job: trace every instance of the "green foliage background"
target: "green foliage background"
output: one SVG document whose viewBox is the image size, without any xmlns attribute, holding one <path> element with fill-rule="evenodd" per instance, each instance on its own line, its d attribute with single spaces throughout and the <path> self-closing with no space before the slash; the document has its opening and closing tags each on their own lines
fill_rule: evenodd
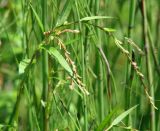
<svg viewBox="0 0 160 131">
<path fill-rule="evenodd" d="M 158 108 L 160 108 L 159 98 L 160 86 L 160 32 L 160 0 L 35 0 L 0 0 L 0 130 L 27 130 L 32 131 L 73 130 L 111 130 L 115 131 L 132 130 L 141 130 L 160 131 L 160 114 Z"/>
</svg>

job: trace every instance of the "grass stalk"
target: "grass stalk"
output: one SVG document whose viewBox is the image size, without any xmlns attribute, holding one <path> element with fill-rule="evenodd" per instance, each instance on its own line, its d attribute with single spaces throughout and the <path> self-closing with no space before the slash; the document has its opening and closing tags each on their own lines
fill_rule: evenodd
<svg viewBox="0 0 160 131">
<path fill-rule="evenodd" d="M 127 88 L 126 89 L 126 93 L 125 98 L 129 98 L 128 102 L 127 100 L 126 103 L 126 109 L 127 109 L 131 106 L 131 102 L 132 88 L 132 83 L 134 75 L 134 70 L 129 61 L 127 60 L 126 76 L 126 84 Z M 134 27 L 135 15 L 136 4 L 136 0 L 131 0 L 129 3 L 130 6 L 129 17 L 128 33 L 128 38 L 132 38 L 132 31 Z M 132 124 L 130 117 L 131 119 L 130 115 L 126 118 L 128 119 L 127 121 L 127 125 L 129 124 L 131 127 L 131 122 Z M 131 55 L 132 53 L 132 56 L 134 55 L 130 45 L 128 45 L 128 50 Z M 131 60 L 135 61 L 133 59 Z M 134 57 L 130 57 L 132 58 Z"/>
<path fill-rule="evenodd" d="M 99 95 L 100 99 L 99 97 L 100 101 L 100 103 L 99 101 L 100 105 L 100 121 L 103 121 L 104 117 L 104 99 L 103 101 L 104 93 L 104 84 L 103 80 L 104 82 L 103 75 L 103 65 L 101 59 L 99 63 L 100 63 L 100 82 L 99 86 L 100 84 L 99 89 L 100 87 L 99 91 Z"/>
<path fill-rule="evenodd" d="M 102 122 L 104 118 L 104 88 L 105 86 L 104 79 L 105 81 L 104 76 L 105 72 L 104 74 L 103 62 L 101 58 L 100 57 L 98 61 L 99 65 L 99 81 L 98 85 L 99 83 L 98 90 L 99 96 L 99 100 L 98 104 L 99 102 L 100 114 L 100 122 Z M 95 16 L 99 14 L 100 2 L 99 0 L 95 0 L 93 4 L 92 2 L 92 9 L 94 10 L 94 14 Z M 97 37 L 99 38 L 98 41 L 98 45 L 103 46 L 103 42 L 101 40 L 101 34 L 100 30 L 97 29 L 99 28 L 95 28 L 95 30 L 97 33 Z M 101 47 L 96 49 L 100 50 L 99 51 L 101 55 L 105 55 Z M 95 20 L 95 24 L 97 25 L 101 23 L 97 20 Z M 105 87 L 108 89 L 109 91 L 109 87 Z M 93 6 L 96 5 L 96 7 Z M 103 57 L 104 59 L 104 56 Z M 108 76 L 107 77 L 108 79 Z"/>
<path fill-rule="evenodd" d="M 46 51 L 44 50 L 42 50 L 42 84 L 43 88 L 42 95 L 42 100 L 45 102 L 47 102 L 48 82 L 48 55 Z M 41 0 L 42 16 L 42 23 L 45 31 L 46 27 L 47 13 L 47 1 L 45 0 Z M 48 131 L 49 129 L 49 125 L 48 116 L 47 112 L 46 107 L 43 107 L 43 129 L 44 131 Z M 42 41 L 44 38 L 43 33 L 42 35 Z"/>
<path fill-rule="evenodd" d="M 98 49 L 102 57 L 102 59 L 103 59 L 106 66 L 107 73 L 106 78 L 107 76 L 107 85 L 108 93 L 105 93 L 108 95 L 109 105 L 110 107 L 109 108 L 110 110 L 112 105 L 111 104 L 111 88 L 110 84 L 111 72 L 110 66 L 107 58 L 105 55 L 105 54 L 102 48 L 100 47 L 98 47 Z M 101 98 L 102 96 L 101 100 L 101 104 L 103 104 L 101 108 L 103 109 L 101 109 L 102 111 L 101 115 L 102 113 L 102 118 L 104 118 L 104 104 L 103 100 L 104 102 L 103 95 L 103 86 L 105 85 L 101 85 L 102 90 L 101 88 L 102 92 L 101 90 Z"/>
<path fill-rule="evenodd" d="M 76 130 L 81 131 L 110 129 L 114 131 L 119 131 L 127 129 L 132 130 L 136 129 L 143 130 L 159 131 L 160 113 L 154 109 L 160 108 L 159 96 L 160 86 L 160 61 L 159 43 L 160 27 L 160 0 L 155 0 L 151 1 L 147 0 L 132 0 L 128 1 L 124 0 L 115 1 L 111 0 L 47 0 L 30 1 L 24 0 L 16 1 L 2 0 L 0 3 L 0 18 L 2 18 L 0 22 L 0 100 L 0 130 L 35 130 L 39 131 Z M 133 112 L 129 109 L 135 105 L 140 105 Z M 145 103 L 148 99 L 148 104 Z"/>
<path fill-rule="evenodd" d="M 136 0 L 132 0 L 129 2 L 130 4 L 129 3 L 130 7 L 129 18 L 128 33 L 128 37 L 131 38 L 132 36 L 132 30 L 134 27 L 135 13 L 136 4 Z M 131 88 L 131 84 L 133 79 L 130 79 L 130 76 L 134 74 L 131 74 L 131 69 L 132 71 L 131 67 L 132 68 L 129 61 L 127 61 L 126 76 L 126 84 L 127 88 L 126 89 L 126 93 L 125 98 L 130 98 L 130 91 L 129 89 Z M 132 54 L 132 50 L 130 45 L 128 45 L 128 50 L 130 54 Z M 126 101 L 126 109 L 130 108 L 129 107 L 129 101 Z"/>
<path fill-rule="evenodd" d="M 152 82 L 153 82 L 152 70 L 150 58 L 150 52 L 148 42 L 149 42 L 148 40 L 148 36 L 147 38 L 148 30 L 147 32 L 148 28 L 147 15 L 146 6 L 146 2 L 147 1 L 143 0 L 141 2 L 141 9 L 142 13 L 143 25 L 142 24 L 143 28 L 143 34 L 144 46 L 146 57 L 146 65 L 147 75 L 148 85 L 150 89 L 151 95 L 153 102 L 154 104 L 154 87 Z M 151 129 L 152 131 L 156 131 L 155 120 L 155 110 L 153 106 L 151 106 Z"/>
<path fill-rule="evenodd" d="M 83 36 L 80 36 L 80 43 L 81 53 L 81 57 L 82 71 L 82 78 L 83 76 L 82 81 L 84 84 L 85 82 L 85 53 L 84 44 L 85 44 L 83 40 Z M 85 94 L 84 93 L 83 98 L 84 102 L 83 100 L 84 114 L 84 130 L 87 131 L 88 131 L 88 119 L 87 104 L 87 99 Z M 78 2 L 74 3 L 76 4 L 76 8 L 77 12 L 78 20 L 80 20 L 80 15 L 79 12 L 80 10 L 78 8 Z M 79 24 L 80 31 L 84 30 L 82 28 L 81 22 L 79 21 L 78 25 Z"/>
</svg>

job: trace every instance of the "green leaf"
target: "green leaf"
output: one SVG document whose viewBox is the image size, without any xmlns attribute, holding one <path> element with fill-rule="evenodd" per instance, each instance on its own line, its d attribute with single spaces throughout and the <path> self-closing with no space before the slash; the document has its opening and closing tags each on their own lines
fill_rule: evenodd
<svg viewBox="0 0 160 131">
<path fill-rule="evenodd" d="M 116 113 L 117 109 L 116 107 L 110 114 L 105 117 L 105 118 L 100 124 L 97 129 L 97 131 L 101 131 L 104 130 L 104 129 L 111 119 L 114 114 Z"/>
<path fill-rule="evenodd" d="M 107 131 L 111 129 L 112 127 L 116 125 L 120 122 L 130 113 L 137 107 L 137 105 L 133 107 L 126 111 L 121 114 L 115 119 L 114 120 L 111 124 L 107 129 Z"/>
<path fill-rule="evenodd" d="M 92 16 L 88 17 L 85 17 L 79 20 L 82 21 L 87 21 L 99 19 L 113 19 L 113 17 L 109 16 Z"/>
<path fill-rule="evenodd" d="M 19 67 L 19 74 L 20 74 L 24 73 L 26 68 L 28 65 L 30 61 L 30 59 L 24 59 L 20 62 Z"/>
<path fill-rule="evenodd" d="M 117 126 L 117 127 L 127 130 L 134 131 L 138 131 L 138 130 L 133 128 L 130 126 L 126 127 L 128 126 Z"/>
<path fill-rule="evenodd" d="M 38 15 L 31 4 L 30 3 L 31 10 L 32 8 L 33 14 L 34 14 L 38 24 L 42 32 L 44 32 L 44 28 L 42 23 Z"/>
<path fill-rule="evenodd" d="M 63 24 L 67 19 L 67 18 L 69 15 L 73 5 L 74 0 L 67 0 L 64 7 L 57 20 L 56 26 L 59 26 Z"/>
<path fill-rule="evenodd" d="M 116 30 L 112 28 L 104 28 L 103 27 L 104 31 L 109 32 L 115 32 Z"/>
<path fill-rule="evenodd" d="M 56 48 L 52 47 L 43 46 L 42 48 L 46 50 L 50 55 L 57 59 L 57 60 L 65 70 L 69 72 L 70 76 L 71 75 L 73 74 L 72 70 L 65 59 L 59 52 Z"/>
</svg>

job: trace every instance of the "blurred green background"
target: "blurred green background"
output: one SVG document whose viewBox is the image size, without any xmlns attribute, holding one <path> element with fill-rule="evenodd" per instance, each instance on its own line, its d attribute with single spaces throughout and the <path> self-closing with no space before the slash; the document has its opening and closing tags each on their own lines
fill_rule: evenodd
<svg viewBox="0 0 160 131">
<path fill-rule="evenodd" d="M 0 0 L 0 129 L 19 130 L 44 130 L 48 131 L 57 130 L 102 130 L 109 129 L 110 125 L 112 130 L 118 131 L 129 130 L 136 130 L 160 131 L 160 113 L 153 106 L 160 107 L 159 99 L 160 85 L 160 44 L 159 40 L 160 36 L 160 0 L 35 0 Z M 82 77 L 81 80 L 91 95 L 87 96 L 78 88 L 77 79 L 74 77 L 74 90 L 70 90 L 70 82 L 68 79 L 69 74 L 64 67 L 64 60 L 66 60 L 65 51 L 58 46 L 59 38 L 70 54 L 70 58 L 74 61 L 78 74 Z M 143 81 L 137 73 L 132 62 L 136 62 L 139 70 L 144 76 Z M 107 58 L 111 72 L 108 74 L 108 68 L 106 64 L 105 57 Z M 138 105 L 134 111 L 124 112 L 136 105 Z M 102 17 L 93 18 L 93 16 L 110 16 L 114 18 L 100 18 Z M 59 53 L 58 55 L 50 50 L 53 46 Z M 121 41 L 120 47 L 115 44 L 115 39 Z M 119 122 L 115 125 L 111 125 L 117 117 Z M 129 52 L 129 57 L 123 52 L 123 48 Z M 49 31 L 53 33 L 45 36 L 43 33 Z M 122 112 L 127 116 L 122 120 Z M 74 33 L 74 30 L 80 30 L 78 34 Z M 140 49 L 144 52 L 142 54 L 136 49 Z M 127 42 L 125 38 L 129 38 L 131 42 Z M 73 31 L 72 33 L 64 29 L 69 29 Z M 81 18 L 88 18 L 84 22 Z M 68 64 L 73 71 L 72 65 Z M 136 46 L 129 44 L 133 42 Z M 108 29 L 106 32 L 102 29 Z"/>
</svg>

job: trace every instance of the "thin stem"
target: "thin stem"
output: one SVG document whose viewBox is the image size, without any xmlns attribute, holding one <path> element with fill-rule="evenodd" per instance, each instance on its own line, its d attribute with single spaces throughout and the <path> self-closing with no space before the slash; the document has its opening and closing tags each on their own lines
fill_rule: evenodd
<svg viewBox="0 0 160 131">
<path fill-rule="evenodd" d="M 42 82 L 43 86 L 42 99 L 45 102 L 47 102 L 48 82 L 48 55 L 46 51 L 44 50 L 42 50 Z M 46 18 L 47 12 L 47 2 L 46 0 L 42 0 L 41 2 L 42 12 L 42 21 L 44 28 L 45 31 L 46 22 L 47 16 Z M 48 115 L 46 109 L 46 107 L 43 107 L 43 129 L 44 131 L 48 131 L 49 129 L 49 124 Z M 44 37 L 42 33 L 42 35 L 42 40 Z"/>
<path fill-rule="evenodd" d="M 144 45 L 146 57 L 146 62 L 147 74 L 148 84 L 150 88 L 151 96 L 154 104 L 154 88 L 152 84 L 153 80 L 151 65 L 149 50 L 148 40 L 147 33 L 148 25 L 147 21 L 146 6 L 146 2 L 145 0 L 141 0 L 141 7 L 143 22 L 143 35 Z M 154 131 L 156 130 L 155 123 L 156 123 L 155 120 L 155 110 L 153 106 L 151 104 L 151 130 Z"/>
<path fill-rule="evenodd" d="M 99 113 L 100 122 L 102 122 L 105 116 L 104 115 L 104 89 L 105 87 L 104 78 L 103 78 L 105 73 L 104 72 L 103 64 L 102 60 L 98 57 L 98 63 L 99 67 L 98 65 L 99 69 L 98 67 L 99 72 L 99 76 L 98 89 L 98 93 Z M 94 3 L 92 0 L 92 6 L 94 13 L 94 15 L 98 15 L 100 6 L 100 1 L 98 0 L 94 0 Z M 98 44 L 101 45 L 104 43 L 101 41 L 101 32 L 97 29 L 99 28 L 95 28 L 95 32 L 97 33 L 97 37 L 99 38 L 98 40 Z M 95 24 L 97 25 L 100 24 L 98 20 L 95 20 Z M 106 89 L 108 88 L 107 86 Z"/>
<path fill-rule="evenodd" d="M 101 55 L 103 60 L 104 60 L 106 66 L 107 72 L 107 77 L 106 75 L 107 79 L 107 83 L 108 95 L 108 99 L 110 100 L 111 98 L 111 88 L 110 83 L 111 75 L 111 71 L 109 63 L 107 57 L 106 57 L 104 52 L 102 48 L 100 47 L 98 47 L 98 49 Z M 111 109 L 111 105 L 110 105 L 110 109 Z M 102 87 L 101 87 L 102 89 L 104 88 Z M 110 102 L 109 100 L 110 103 L 111 104 L 111 100 Z M 103 97 L 103 94 L 102 95 Z M 103 103 L 103 102 L 102 101 L 102 103 Z M 104 107 L 103 106 L 103 108 L 104 108 Z M 103 111 L 103 113 L 104 113 L 104 112 Z"/>
<path fill-rule="evenodd" d="M 102 48 L 100 47 L 98 47 L 99 51 L 102 56 L 102 58 L 103 58 L 106 65 L 107 71 L 107 76 L 110 78 L 111 71 L 110 66 L 108 60 L 105 55 Z"/>
<path fill-rule="evenodd" d="M 131 0 L 130 3 L 130 7 L 129 20 L 128 33 L 128 37 L 131 38 L 132 34 L 132 30 L 134 26 L 135 14 L 136 4 L 136 0 Z M 134 80 L 129 78 L 134 75 L 130 73 L 132 73 L 131 69 L 132 71 L 132 66 L 131 66 L 129 61 L 127 60 L 126 76 L 126 86 L 127 86 L 126 90 L 127 88 L 125 98 L 130 98 L 130 94 L 129 89 L 131 88 L 132 80 Z M 131 47 L 132 46 L 128 45 L 128 50 L 130 54 L 132 54 Z M 126 101 L 126 109 L 129 108 L 129 101 Z"/>
<path fill-rule="evenodd" d="M 132 88 L 132 83 L 134 75 L 134 71 L 132 70 L 134 70 L 129 61 L 130 60 L 127 60 L 127 64 L 125 65 L 127 65 L 126 72 L 126 85 L 127 87 L 125 93 L 125 99 L 128 98 L 130 99 L 128 100 L 126 100 L 125 110 L 126 109 L 128 109 L 131 104 L 131 93 L 130 89 Z M 132 0 L 129 2 L 130 4 L 129 21 L 128 32 L 128 38 L 131 38 L 132 36 L 132 31 L 134 27 L 135 14 L 136 4 L 136 0 Z M 128 50 L 131 55 L 132 53 L 132 57 L 134 55 L 133 53 L 130 45 L 128 45 Z M 127 117 L 127 125 L 130 124 L 130 126 L 132 122 L 130 121 L 130 117 L 131 116 Z"/>
<path fill-rule="evenodd" d="M 154 49 L 154 45 L 153 40 L 149 26 L 148 27 L 148 34 L 149 42 L 151 49 L 151 51 L 155 65 L 155 67 L 157 71 L 158 75 L 160 75 L 160 69 L 158 61 L 156 57 L 156 55 Z"/>
<path fill-rule="evenodd" d="M 84 37 L 80 36 L 81 48 L 81 55 L 82 69 L 82 75 L 83 79 L 82 77 L 82 82 L 85 83 L 85 57 L 84 54 L 85 56 L 84 52 L 85 54 L 84 49 L 84 43 L 83 38 Z M 83 104 L 84 108 L 84 130 L 87 131 L 88 131 L 88 120 L 87 105 L 87 99 L 85 93 L 83 96 L 84 102 L 84 106 Z M 78 7 L 78 3 L 76 1 L 75 5 L 76 3 L 76 6 L 78 18 L 80 21 L 80 16 Z M 82 30 L 82 26 L 80 22 L 81 21 L 78 22 L 80 30 Z"/>
</svg>

